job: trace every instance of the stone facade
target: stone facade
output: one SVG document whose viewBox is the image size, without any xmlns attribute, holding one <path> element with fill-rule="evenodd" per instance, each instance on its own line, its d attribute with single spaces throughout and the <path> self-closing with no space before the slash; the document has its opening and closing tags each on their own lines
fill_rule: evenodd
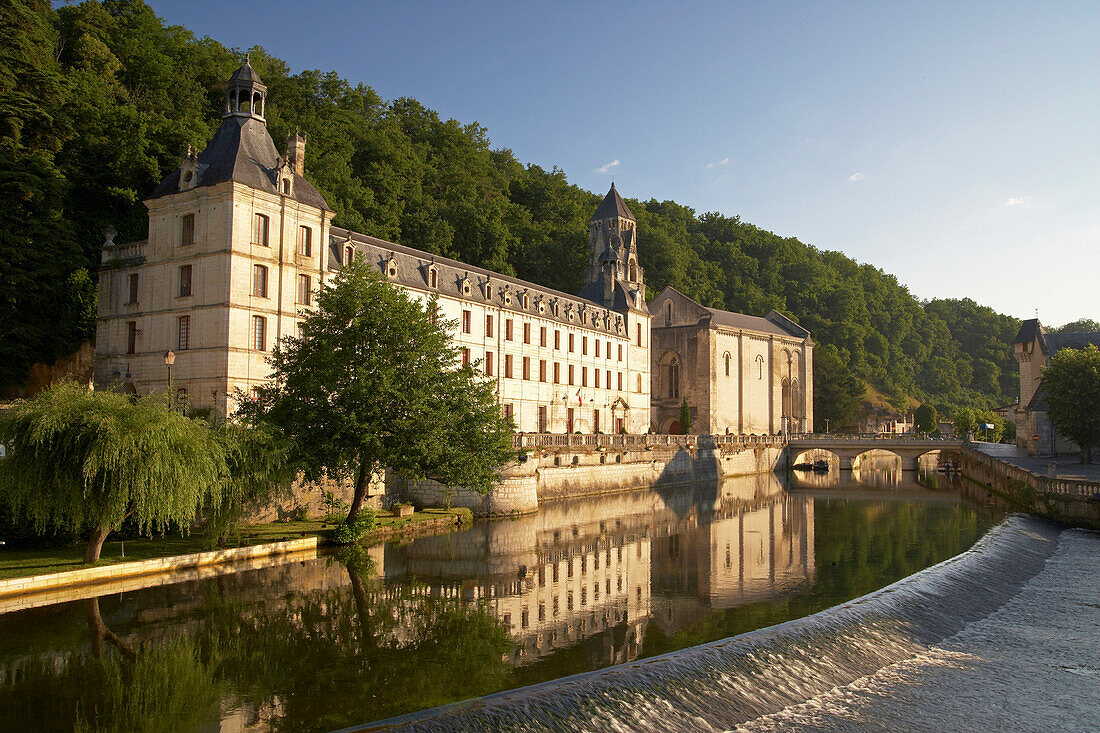
<svg viewBox="0 0 1100 733">
<path fill-rule="evenodd" d="M 679 434 L 681 405 L 685 398 L 691 411 L 691 432 L 702 434 L 775 434 L 784 431 L 798 433 L 810 431 L 813 425 L 812 340 L 806 330 L 774 311 L 762 318 L 704 307 L 672 287 L 667 287 L 649 304 L 653 315 L 651 432 Z"/>
<path fill-rule="evenodd" d="M 1020 396 L 1018 401 L 1009 411 L 1009 416 L 1017 426 L 1017 447 L 1027 449 L 1029 455 L 1052 455 L 1077 453 L 1081 450 L 1076 444 L 1059 435 L 1048 419 L 1045 395 L 1042 384 L 1042 371 L 1050 362 L 1051 357 L 1063 348 L 1084 348 L 1091 344 L 1100 347 L 1100 333 L 1048 333 L 1037 319 L 1030 319 L 1023 322 L 1013 344 L 1014 355 L 1019 364 L 1019 376 Z"/>
</svg>

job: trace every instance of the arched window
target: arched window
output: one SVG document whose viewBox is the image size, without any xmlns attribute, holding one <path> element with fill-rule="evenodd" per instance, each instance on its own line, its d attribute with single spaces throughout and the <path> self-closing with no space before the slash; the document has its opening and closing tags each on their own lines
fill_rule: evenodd
<svg viewBox="0 0 1100 733">
<path fill-rule="evenodd" d="M 724 362 L 725 376 L 730 378 L 731 372 L 731 354 L 728 352 L 724 352 Z"/>
<path fill-rule="evenodd" d="M 629 263 L 629 281 L 633 282 L 637 281 L 637 266 L 635 261 L 632 259 Z"/>
<path fill-rule="evenodd" d="M 429 272 L 429 286 L 432 288 L 436 288 L 438 285 L 438 273 L 433 267 Z"/>
<path fill-rule="evenodd" d="M 344 264 L 349 266 L 352 262 L 354 257 L 354 248 L 350 245 L 345 247 L 344 254 Z"/>
<path fill-rule="evenodd" d="M 758 366 L 758 379 L 762 380 L 764 371 L 764 359 L 762 355 L 757 355 L 755 360 Z"/>
<path fill-rule="evenodd" d="M 672 321 L 672 317 L 673 307 L 671 302 L 666 302 L 666 325 L 671 325 Z"/>
<path fill-rule="evenodd" d="M 667 360 L 665 367 L 668 393 L 667 394 L 670 399 L 678 399 L 680 396 L 680 361 L 676 355 L 672 354 Z"/>
</svg>

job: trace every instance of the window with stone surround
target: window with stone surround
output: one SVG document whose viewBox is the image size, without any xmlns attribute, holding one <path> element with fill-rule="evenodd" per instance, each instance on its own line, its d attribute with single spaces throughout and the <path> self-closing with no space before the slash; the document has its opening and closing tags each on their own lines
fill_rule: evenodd
<svg viewBox="0 0 1100 733">
<path fill-rule="evenodd" d="M 505 356 L 505 363 L 504 374 L 505 378 L 513 378 L 513 357 L 510 353 Z"/>
<path fill-rule="evenodd" d="M 259 351 L 266 351 L 266 318 L 255 314 L 252 318 L 252 338 L 251 340 L 252 348 Z"/>
<path fill-rule="evenodd" d="M 525 322 L 523 325 L 523 344 L 531 344 L 531 324 Z"/>
<path fill-rule="evenodd" d="M 494 319 L 492 314 L 486 314 L 485 324 L 485 335 L 489 338 L 494 337 Z"/>
<path fill-rule="evenodd" d="M 127 324 L 127 347 L 126 354 L 136 354 L 137 325 L 136 321 L 129 321 Z"/>
<path fill-rule="evenodd" d="M 269 246 L 269 218 L 266 214 L 257 213 L 254 217 L 253 224 L 252 243 L 261 246 Z"/>
<path fill-rule="evenodd" d="M 139 275 L 136 273 L 132 273 L 127 277 L 128 291 L 128 298 L 126 303 L 132 305 L 138 303 Z"/>
<path fill-rule="evenodd" d="M 178 297 L 186 297 L 192 295 L 192 265 L 179 266 L 179 284 Z"/>
<path fill-rule="evenodd" d="M 543 325 L 540 329 L 540 347 L 547 347 L 547 328 Z"/>
<path fill-rule="evenodd" d="M 554 344 L 553 348 L 556 350 L 560 350 L 561 347 L 560 330 L 555 329 L 554 334 Z"/>
<path fill-rule="evenodd" d="M 188 350 L 190 347 L 190 315 L 184 315 L 177 318 L 177 350 L 180 351 Z"/>
<path fill-rule="evenodd" d="M 300 226 L 298 232 L 297 252 L 299 256 L 308 257 L 312 257 L 312 229 L 308 226 Z"/>
<path fill-rule="evenodd" d="M 530 357 L 524 356 L 522 359 L 522 379 L 529 381 L 531 379 L 530 366 Z"/>
<path fill-rule="evenodd" d="M 254 269 L 253 296 L 257 297 L 268 298 L 268 268 L 263 265 L 255 264 Z"/>
<path fill-rule="evenodd" d="M 471 333 L 472 316 L 471 310 L 462 310 L 461 325 L 462 333 L 469 334 Z"/>
<path fill-rule="evenodd" d="M 494 353 L 491 351 L 485 351 L 484 372 L 486 376 L 493 376 L 494 362 Z"/>
<path fill-rule="evenodd" d="M 513 338 L 513 319 L 507 318 L 505 322 L 505 340 L 511 341 Z"/>
<path fill-rule="evenodd" d="M 296 303 L 304 305 L 311 305 L 311 277 L 306 274 L 299 274 L 297 278 L 297 284 Z"/>
<path fill-rule="evenodd" d="M 568 383 L 570 386 L 574 385 L 574 365 L 570 364 L 568 367 Z"/>
<path fill-rule="evenodd" d="M 181 246 L 187 246 L 195 244 L 195 215 L 192 213 L 181 216 L 180 243 Z"/>
<path fill-rule="evenodd" d="M 553 367 L 553 384 L 561 384 L 560 362 L 554 362 Z"/>
<path fill-rule="evenodd" d="M 540 360 L 539 367 L 539 382 L 547 382 L 547 364 L 546 360 Z"/>
</svg>

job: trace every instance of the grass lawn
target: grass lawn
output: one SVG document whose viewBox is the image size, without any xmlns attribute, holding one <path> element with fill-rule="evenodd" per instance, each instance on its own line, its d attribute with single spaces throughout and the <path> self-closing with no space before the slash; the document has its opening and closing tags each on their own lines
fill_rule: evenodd
<svg viewBox="0 0 1100 733">
<path fill-rule="evenodd" d="M 186 536 L 173 534 L 120 541 L 107 538 L 96 566 L 202 552 L 213 549 L 205 536 L 197 531 Z M 86 566 L 83 562 L 85 544 L 75 544 L 66 547 L 37 550 L 0 550 L 0 579 L 28 576 L 79 569 Z M 315 535 L 320 537 L 323 544 L 329 537 L 336 525 L 318 520 L 305 520 L 246 525 L 230 538 L 227 547 L 240 547 L 301 538 Z M 386 511 L 378 513 L 378 529 L 400 526 L 450 515 L 463 516 L 466 523 L 472 521 L 469 509 L 426 509 L 409 517 L 399 518 Z"/>
</svg>

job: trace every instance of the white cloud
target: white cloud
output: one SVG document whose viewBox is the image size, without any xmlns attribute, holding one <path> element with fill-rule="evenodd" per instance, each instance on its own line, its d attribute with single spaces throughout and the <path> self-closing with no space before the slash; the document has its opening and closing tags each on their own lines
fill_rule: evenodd
<svg viewBox="0 0 1100 733">
<path fill-rule="evenodd" d="M 621 165 L 621 160 L 616 159 L 603 166 L 594 170 L 593 173 L 606 174 L 611 172 L 611 170 Z"/>
<path fill-rule="evenodd" d="M 1012 207 L 1021 206 L 1025 207 L 1029 205 L 1028 197 L 1010 197 L 1004 202 L 1003 206 L 1008 207 Z"/>
<path fill-rule="evenodd" d="M 728 165 L 730 162 L 730 158 L 727 157 L 719 161 L 707 163 L 705 168 L 710 169 L 714 168 Z"/>
<path fill-rule="evenodd" d="M 848 182 L 857 182 L 864 179 L 864 172 L 857 172 L 853 174 L 848 178 Z"/>
</svg>

